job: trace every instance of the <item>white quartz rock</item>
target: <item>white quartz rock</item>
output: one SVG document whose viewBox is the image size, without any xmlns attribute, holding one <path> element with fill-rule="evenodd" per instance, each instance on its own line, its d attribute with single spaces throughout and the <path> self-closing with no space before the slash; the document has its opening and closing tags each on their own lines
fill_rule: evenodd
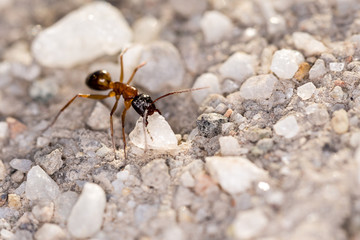
<svg viewBox="0 0 360 240">
<path fill-rule="evenodd" d="M 196 91 L 191 93 L 193 98 L 195 102 L 199 105 L 203 102 L 208 95 L 215 93 L 219 93 L 221 92 L 219 80 L 217 76 L 215 74 L 211 73 L 204 73 L 197 78 L 193 86 L 193 88 L 204 88 L 202 87 L 206 88 L 198 91 Z"/>
<path fill-rule="evenodd" d="M 106 203 L 106 198 L 104 190 L 98 185 L 93 183 L 86 183 L 78 200 L 75 204 L 72 210 L 68 219 L 68 223 L 67 228 L 71 235 L 75 238 L 87 238 L 92 236 L 99 231 L 102 225 L 104 212 Z"/>
<path fill-rule="evenodd" d="M 26 190 L 25 192 L 28 199 L 33 201 L 40 200 L 55 200 L 60 193 L 59 187 L 58 186 L 53 179 L 50 178 L 47 174 L 42 168 L 38 166 L 33 166 L 30 170 L 27 175 Z"/>
<path fill-rule="evenodd" d="M 233 27 L 233 25 L 230 19 L 225 15 L 217 11 L 207 11 L 203 16 L 200 23 L 202 31 L 205 37 L 205 41 L 208 43 L 217 43 L 226 38 L 231 34 Z"/>
<path fill-rule="evenodd" d="M 302 54 L 300 52 L 293 50 L 286 49 L 282 49 L 277 51 L 276 51 L 273 56 L 270 69 L 273 72 L 280 78 L 284 79 L 288 79 L 292 78 L 297 71 L 301 63 L 304 62 L 304 58 Z"/>
<path fill-rule="evenodd" d="M 257 236 L 261 234 L 262 230 L 266 227 L 269 221 L 266 216 L 261 210 L 257 209 L 252 209 L 250 210 L 242 211 L 238 213 L 234 221 L 232 226 L 233 226 L 235 236 L 239 239 L 252 239 Z"/>
<path fill-rule="evenodd" d="M 303 32 L 294 32 L 292 36 L 296 48 L 300 50 L 304 51 L 305 55 L 308 56 L 319 55 L 324 52 L 328 50 L 327 49 L 323 43 L 315 39 L 314 37 L 307 33 Z"/>
<path fill-rule="evenodd" d="M 119 10 L 110 4 L 103 1 L 96 1 L 88 4 L 70 13 L 53 25 L 39 33 L 32 44 L 32 52 L 37 61 L 43 65 L 49 67 L 64 67 L 68 68 L 81 63 L 87 62 L 105 54 L 112 55 L 120 51 L 125 45 L 131 41 L 132 37 L 132 32 L 128 24 Z"/>
<path fill-rule="evenodd" d="M 302 100 L 306 100 L 310 99 L 316 90 L 316 86 L 311 82 L 309 82 L 303 85 L 298 87 L 297 90 L 297 94 Z"/>
<path fill-rule="evenodd" d="M 138 147 L 144 149 L 147 143 L 147 148 L 152 149 L 161 149 L 159 150 L 173 149 L 177 148 L 178 144 L 177 138 L 169 125 L 162 115 L 156 112 L 148 117 L 148 124 L 145 129 L 146 133 L 146 142 L 144 136 L 143 119 L 141 116 L 138 120 L 134 129 L 129 136 L 132 143 Z"/>
<path fill-rule="evenodd" d="M 280 120 L 274 125 L 274 129 L 276 134 L 284 137 L 289 139 L 295 137 L 298 133 L 300 129 L 295 117 L 296 116 L 290 115 L 292 116 L 288 116 Z"/>
<path fill-rule="evenodd" d="M 235 194 L 243 192 L 250 188 L 252 183 L 264 179 L 267 175 L 265 171 L 255 165 L 247 159 L 242 157 L 212 157 L 206 157 L 206 166 L 210 173 L 213 178 L 218 181 L 223 189 L 231 194 Z"/>
<path fill-rule="evenodd" d="M 259 75 L 251 77 L 245 81 L 242 85 L 240 89 L 240 94 L 243 98 L 251 100 L 257 100 L 266 99 L 270 97 L 272 95 L 273 91 L 275 85 L 278 80 L 277 79 L 274 75 L 270 74 L 266 74 L 264 75 Z"/>
<path fill-rule="evenodd" d="M 219 71 L 223 78 L 230 78 L 234 80 L 239 84 L 240 84 L 246 79 L 254 75 L 254 68 L 255 60 L 253 56 L 240 52 L 236 52 L 227 59 L 221 66 L 219 70 Z"/>
</svg>

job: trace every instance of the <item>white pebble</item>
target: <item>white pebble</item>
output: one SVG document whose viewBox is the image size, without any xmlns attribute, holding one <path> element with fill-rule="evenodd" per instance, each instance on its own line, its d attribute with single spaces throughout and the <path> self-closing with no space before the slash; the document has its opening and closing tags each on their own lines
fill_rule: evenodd
<svg viewBox="0 0 360 240">
<path fill-rule="evenodd" d="M 323 43 L 315 39 L 314 37 L 307 33 L 303 32 L 294 32 L 292 36 L 296 48 L 300 50 L 304 51 L 306 57 L 307 56 L 319 55 L 322 53 L 326 51 L 327 51 L 327 49 Z"/>
<path fill-rule="evenodd" d="M 250 210 L 242 211 L 237 214 L 235 219 L 232 225 L 236 239 L 252 239 L 261 234 L 263 230 L 267 225 L 268 224 L 268 220 L 265 214 L 261 210 L 257 209 L 252 209 Z"/>
<path fill-rule="evenodd" d="M 300 129 L 295 117 L 296 116 L 290 115 L 292 116 L 288 116 L 280 120 L 274 125 L 274 129 L 276 134 L 284 137 L 289 139 L 295 137 L 298 133 Z"/>
<path fill-rule="evenodd" d="M 284 79 L 288 79 L 292 78 L 297 71 L 301 63 L 304 62 L 304 58 L 302 54 L 300 52 L 293 50 L 286 49 L 282 49 L 275 52 L 273 56 L 270 69 L 273 72 L 280 78 Z"/>
<path fill-rule="evenodd" d="M 173 149 L 177 148 L 178 141 L 174 133 L 169 125 L 162 115 L 161 115 L 156 112 L 152 115 L 148 116 L 148 124 L 145 129 L 146 133 L 146 139 L 147 147 L 151 149 L 160 149 L 164 150 L 169 149 Z M 136 124 L 134 130 L 130 133 L 129 137 L 131 142 L 135 145 L 140 148 L 145 148 L 145 143 L 143 123 L 143 119 L 144 118 L 140 117 Z"/>
<path fill-rule="evenodd" d="M 146 89 L 151 92 L 163 92 L 167 88 L 178 88 L 183 85 L 184 77 L 185 70 L 179 53 L 177 49 L 170 42 L 162 41 L 156 41 L 151 43 L 144 48 L 140 57 L 140 62 L 146 62 L 146 65 L 137 71 L 134 81 L 140 86 Z"/>
<path fill-rule="evenodd" d="M 3 140 L 8 137 L 9 133 L 9 130 L 8 123 L 4 121 L 1 121 L 0 124 L 0 141 Z"/>
<path fill-rule="evenodd" d="M 92 111 L 86 123 L 91 129 L 96 130 L 102 130 L 109 129 L 110 127 L 109 117 L 110 115 L 110 111 L 105 105 L 98 101 L 99 102 L 96 102 L 95 106 Z"/>
<path fill-rule="evenodd" d="M 180 177 L 180 181 L 183 186 L 188 187 L 194 187 L 195 185 L 195 180 L 189 171 L 185 171 Z"/>
<path fill-rule="evenodd" d="M 219 69 L 220 74 L 224 78 L 229 78 L 234 80 L 239 84 L 240 84 L 245 80 L 250 77 L 254 75 L 254 68 L 255 60 L 253 56 L 241 52 L 237 52 L 232 55 L 223 63 Z"/>
<path fill-rule="evenodd" d="M 175 11 L 176 12 L 185 17 L 191 17 L 194 15 L 200 14 L 204 11 L 205 11 L 207 5 L 207 1 L 205 0 L 195 0 L 197 1 L 189 0 L 170 0 L 170 3 L 171 5 Z"/>
<path fill-rule="evenodd" d="M 6 170 L 5 165 L 4 165 L 2 160 L 0 160 L 0 181 L 4 180 L 7 174 L 6 175 Z"/>
<path fill-rule="evenodd" d="M 130 42 L 132 38 L 132 32 L 126 21 L 119 10 L 110 4 L 103 1 L 97 1 L 88 4 L 70 13 L 50 27 L 39 33 L 33 42 L 32 47 L 33 56 L 43 65 L 49 67 L 71 67 L 77 64 L 83 63 L 94 59 L 105 54 L 112 55 L 116 53 L 122 49 L 126 43 Z"/>
<path fill-rule="evenodd" d="M 345 64 L 345 63 L 332 62 L 330 63 L 329 64 L 330 71 L 336 72 L 340 72 L 344 70 Z"/>
<path fill-rule="evenodd" d="M 225 15 L 217 11 L 207 11 L 203 16 L 200 23 L 203 34 L 204 34 L 205 40 L 208 43 L 217 43 L 224 39 L 230 37 L 233 27 L 233 25 L 230 19 Z"/>
<path fill-rule="evenodd" d="M 327 71 L 326 69 L 324 60 L 320 59 L 317 59 L 314 64 L 311 68 L 309 72 L 309 78 L 310 80 L 314 80 L 319 79 L 325 75 Z"/>
<path fill-rule="evenodd" d="M 50 239 L 55 240 L 62 240 L 67 239 L 67 237 L 65 231 L 59 226 L 55 224 L 47 223 L 46 223 L 40 227 L 35 234 L 35 239 L 38 240 L 46 240 Z"/>
<path fill-rule="evenodd" d="M 314 93 L 316 89 L 315 85 L 311 82 L 309 82 L 307 83 L 302 85 L 297 88 L 297 95 L 303 100 L 307 100 L 311 98 Z"/>
<path fill-rule="evenodd" d="M 246 99 L 252 100 L 256 100 L 267 99 L 272 95 L 275 85 L 278 81 L 276 77 L 274 75 L 270 74 L 266 74 L 264 75 L 259 75 L 251 77 L 245 81 L 242 85 L 240 89 L 240 96 Z"/>
<path fill-rule="evenodd" d="M 337 102 L 341 102 L 346 99 L 347 95 L 345 92 L 344 94 L 344 92 L 340 86 L 335 86 L 331 92 L 330 91 L 330 96 Z"/>
<path fill-rule="evenodd" d="M 30 169 L 33 163 L 31 160 L 25 159 L 20 159 L 14 158 L 16 159 L 12 159 L 9 164 L 10 164 L 11 167 L 24 173 L 28 172 Z"/>
<path fill-rule="evenodd" d="M 212 157 L 206 157 L 206 166 L 210 173 L 213 178 L 218 181 L 222 188 L 229 193 L 232 194 L 242 193 L 251 187 L 252 183 L 264 179 L 267 175 L 263 169 L 259 168 L 247 159 L 242 157 Z"/>
<path fill-rule="evenodd" d="M 229 136 L 223 136 L 219 138 L 220 147 L 221 155 L 224 156 L 236 156 L 240 155 L 240 146 L 237 139 L 235 137 Z"/>
<path fill-rule="evenodd" d="M 347 113 L 344 109 L 340 109 L 340 110 L 335 111 L 331 120 L 331 125 L 334 131 L 339 134 L 342 134 L 347 132 L 349 128 L 349 121 Z"/>
<path fill-rule="evenodd" d="M 101 227 L 103 222 L 103 218 L 106 202 L 106 198 L 104 190 L 98 185 L 93 183 L 88 182 L 84 186 L 83 190 L 72 210 L 68 220 L 67 228 L 71 235 L 75 238 L 88 238 L 92 236 L 99 231 Z"/>
<path fill-rule="evenodd" d="M 4 229 L 3 228 L 0 232 L 0 235 L 1 239 L 6 240 L 16 239 L 15 238 L 14 232 L 13 234 L 11 231 Z"/>
<path fill-rule="evenodd" d="M 308 116 L 309 121 L 313 124 L 318 125 L 322 125 L 328 122 L 329 120 L 329 115 L 325 106 L 323 105 L 314 103 L 305 108 L 306 113 Z"/>
<path fill-rule="evenodd" d="M 141 43 L 148 43 L 155 40 L 159 37 L 159 34 L 161 29 L 159 21 L 156 18 L 152 17 L 145 17 L 138 19 L 134 24 L 133 28 L 134 34 L 134 42 Z"/>
<path fill-rule="evenodd" d="M 42 168 L 38 166 L 33 166 L 30 170 L 27 175 L 26 191 L 25 192 L 27 198 L 32 201 L 43 200 L 53 200 L 57 198 L 60 193 L 59 187 L 58 186 L 54 180 L 50 178 Z"/>
<path fill-rule="evenodd" d="M 207 88 L 194 92 L 191 93 L 193 98 L 195 102 L 199 105 L 203 102 L 208 95 L 215 93 L 219 93 L 221 92 L 220 85 L 218 77 L 214 74 L 210 73 L 205 73 L 201 75 L 195 80 L 193 87 L 194 88 L 198 88 L 207 87 Z"/>
</svg>

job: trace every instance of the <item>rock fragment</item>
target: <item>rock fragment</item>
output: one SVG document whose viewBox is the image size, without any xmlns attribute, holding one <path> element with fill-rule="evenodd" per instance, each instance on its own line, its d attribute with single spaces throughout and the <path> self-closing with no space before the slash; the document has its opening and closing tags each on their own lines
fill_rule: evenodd
<svg viewBox="0 0 360 240">
<path fill-rule="evenodd" d="M 215 180 L 219 182 L 220 186 L 226 191 L 231 194 L 236 194 L 241 193 L 245 191 L 250 188 L 252 183 L 260 180 L 266 178 L 267 174 L 264 170 L 259 168 L 247 159 L 242 157 L 217 157 L 206 157 L 206 165 L 211 175 Z"/>
<path fill-rule="evenodd" d="M 60 193 L 59 187 L 55 182 L 54 180 L 50 178 L 42 168 L 38 166 L 33 166 L 30 170 L 27 175 L 26 189 L 25 193 L 27 198 L 32 201 L 43 200 L 55 200 Z"/>
<path fill-rule="evenodd" d="M 335 111 L 331 120 L 331 125 L 334 131 L 338 134 L 342 134 L 347 132 L 349 128 L 349 121 L 347 113 L 344 109 L 340 109 L 340 110 Z"/>
</svg>

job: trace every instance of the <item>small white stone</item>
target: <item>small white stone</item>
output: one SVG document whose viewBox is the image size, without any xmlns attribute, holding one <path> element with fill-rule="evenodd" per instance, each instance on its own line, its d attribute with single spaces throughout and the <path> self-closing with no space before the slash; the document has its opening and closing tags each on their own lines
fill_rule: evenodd
<svg viewBox="0 0 360 240">
<path fill-rule="evenodd" d="M 304 51 L 305 55 L 308 56 L 319 55 L 322 53 L 327 51 L 327 49 L 323 43 L 315 39 L 314 37 L 307 33 L 303 32 L 294 32 L 292 36 L 296 48 L 300 50 Z"/>
<path fill-rule="evenodd" d="M 200 22 L 200 25 L 205 38 L 206 43 L 217 43 L 226 38 L 230 37 L 233 29 L 233 25 L 230 19 L 225 15 L 217 11 L 207 11 L 203 16 Z"/>
<path fill-rule="evenodd" d="M 150 186 L 156 189 L 165 191 L 168 185 L 169 185 L 170 181 L 169 169 L 164 159 L 155 159 L 148 163 L 143 167 L 141 169 L 141 177 L 145 185 Z"/>
<path fill-rule="evenodd" d="M 240 96 L 246 99 L 252 100 L 256 100 L 267 99 L 272 95 L 273 91 L 275 85 L 278 80 L 277 79 L 274 75 L 270 74 L 265 74 L 267 75 L 259 75 L 251 77 L 245 81 L 242 85 L 240 89 Z"/>
<path fill-rule="evenodd" d="M 16 159 L 12 159 L 9 164 L 10 164 L 11 167 L 24 173 L 28 172 L 30 169 L 33 163 L 31 160 L 25 159 L 20 159 L 14 158 Z"/>
<path fill-rule="evenodd" d="M 331 92 L 330 91 L 330 95 L 336 102 L 340 102 L 346 99 L 346 95 L 340 86 L 335 86 Z"/>
<path fill-rule="evenodd" d="M 195 180 L 189 171 L 185 171 L 180 177 L 181 184 L 186 187 L 194 187 L 195 185 Z"/>
<path fill-rule="evenodd" d="M 195 15 L 200 14 L 206 10 L 207 2 L 206 0 L 195 0 L 197 1 L 189 0 L 170 0 L 170 3 L 173 8 L 175 11 L 176 12 L 185 17 L 191 17 Z"/>
<path fill-rule="evenodd" d="M 145 62 L 147 64 L 137 71 L 134 81 L 140 86 L 146 89 L 151 92 L 163 92 L 167 88 L 178 88 L 183 85 L 185 70 L 181 57 L 179 52 L 175 46 L 169 42 L 163 41 L 155 41 L 147 45 L 142 51 L 139 62 Z"/>
<path fill-rule="evenodd" d="M 49 67 L 71 67 L 77 64 L 89 61 L 106 54 L 113 55 L 122 49 L 124 45 L 131 41 L 132 36 L 132 32 L 121 12 L 110 4 L 103 1 L 98 1 L 89 3 L 81 8 L 70 13 L 50 27 L 39 33 L 33 42 L 32 47 L 33 56 L 43 65 Z"/>
<path fill-rule="evenodd" d="M 263 169 L 259 168 L 247 159 L 242 157 L 206 157 L 206 166 L 210 173 L 213 178 L 218 181 L 222 188 L 229 193 L 232 194 L 242 193 L 243 192 L 250 188 L 252 183 L 259 181 L 266 178 L 267 174 Z"/>
<path fill-rule="evenodd" d="M 134 130 L 129 134 L 130 141 L 135 145 L 140 148 L 144 149 L 146 144 L 148 148 L 153 149 L 165 150 L 170 149 L 176 149 L 178 145 L 177 139 L 173 131 L 163 116 L 156 112 L 148 117 L 148 124 L 145 129 L 146 133 L 146 142 L 144 136 L 143 119 L 141 116 L 136 123 Z"/>
<path fill-rule="evenodd" d="M 340 72 L 344 70 L 345 64 L 345 63 L 332 62 L 330 63 L 329 64 L 330 71 L 336 72 Z"/>
<path fill-rule="evenodd" d="M 194 88 L 198 88 L 207 87 L 207 88 L 194 92 L 191 93 L 193 98 L 195 102 L 199 105 L 203 102 L 208 95 L 215 93 L 219 93 L 221 92 L 220 85 L 218 77 L 214 74 L 210 73 L 205 73 L 201 75 L 195 80 L 193 87 Z"/>
<path fill-rule="evenodd" d="M 109 129 L 110 127 L 109 119 L 110 111 L 105 105 L 98 101 L 97 101 L 94 108 L 87 121 L 88 122 L 86 122 L 89 127 L 94 130 L 102 130 Z"/>
<path fill-rule="evenodd" d="M 280 120 L 274 125 L 274 129 L 276 134 L 284 137 L 289 139 L 295 137 L 298 133 L 300 129 L 295 117 L 296 116 L 290 115 L 292 116 L 288 116 Z"/>
<path fill-rule="evenodd" d="M 40 227 L 35 234 L 35 239 L 38 240 L 46 240 L 50 239 L 55 240 L 63 240 L 67 239 L 67 237 L 65 231 L 58 226 L 59 225 L 48 223 L 46 223 Z"/>
<path fill-rule="evenodd" d="M 6 240 L 16 239 L 15 238 L 14 232 L 13 234 L 11 231 L 5 229 L 1 229 L 0 234 L 1 239 Z"/>
<path fill-rule="evenodd" d="M 161 30 L 159 21 L 156 18 L 152 17 L 145 17 L 138 19 L 134 24 L 133 28 L 134 32 L 134 41 L 138 43 L 148 43 L 155 40 L 159 37 L 160 30 Z"/>
<path fill-rule="evenodd" d="M 72 210 L 68 220 L 67 228 L 71 235 L 75 238 L 87 238 L 92 236 L 99 231 L 102 225 L 104 212 L 106 203 L 106 198 L 104 190 L 96 184 L 87 182 L 84 186 L 82 192 Z"/>
<path fill-rule="evenodd" d="M 1 121 L 0 124 L 0 141 L 5 139 L 7 138 L 9 134 L 9 130 L 8 123 L 4 121 Z"/>
<path fill-rule="evenodd" d="M 34 216 L 38 221 L 43 222 L 50 222 L 53 216 L 54 212 L 54 203 L 51 201 L 43 201 L 33 207 L 32 212 Z"/>
<path fill-rule="evenodd" d="M 229 136 L 223 136 L 219 138 L 220 147 L 221 155 L 224 156 L 236 156 L 240 155 L 240 146 L 237 139 L 235 137 Z"/>
<path fill-rule="evenodd" d="M 297 88 L 297 95 L 303 100 L 307 100 L 311 98 L 314 93 L 316 89 L 316 87 L 312 82 L 308 82 L 308 83 L 302 85 Z"/>
<path fill-rule="evenodd" d="M 335 111 L 331 120 L 331 125 L 334 131 L 339 134 L 342 134 L 347 132 L 349 128 L 349 121 L 347 113 L 344 109 L 340 109 L 340 110 Z"/>
<path fill-rule="evenodd" d="M 286 49 L 282 49 L 275 52 L 273 56 L 270 69 L 273 72 L 280 78 L 284 79 L 288 79 L 292 78 L 297 71 L 301 63 L 304 62 L 304 58 L 302 54 L 300 52 L 293 50 Z"/>
<path fill-rule="evenodd" d="M 220 74 L 224 78 L 229 78 L 234 80 L 239 84 L 240 84 L 245 80 L 250 77 L 254 75 L 254 68 L 255 60 L 253 56 L 241 52 L 237 52 L 232 55 L 223 63 L 219 69 Z"/>
<path fill-rule="evenodd" d="M 43 200 L 52 200 L 56 199 L 60 192 L 58 185 L 56 184 L 54 180 L 50 178 L 42 168 L 38 166 L 33 166 L 30 170 L 27 175 L 26 192 L 25 190 L 26 196 L 27 198 L 32 201 Z"/>
<path fill-rule="evenodd" d="M 252 239 L 261 234 L 263 230 L 267 225 L 268 224 L 268 220 L 265 214 L 261 210 L 257 209 L 252 209 L 250 210 L 242 211 L 238 213 L 232 225 L 236 239 Z"/>
<path fill-rule="evenodd" d="M 328 122 L 329 120 L 329 115 L 325 106 L 318 104 L 314 103 L 314 104 L 309 105 L 305 110 L 309 120 L 312 124 L 319 125 L 317 126 L 322 125 Z"/>
<path fill-rule="evenodd" d="M 0 181 L 4 180 L 7 174 L 6 171 L 5 165 L 4 165 L 2 160 L 0 160 Z"/>
<path fill-rule="evenodd" d="M 327 71 L 326 69 L 324 60 L 320 59 L 317 59 L 314 64 L 311 68 L 309 72 L 309 78 L 310 80 L 314 80 L 319 79 L 325 75 Z"/>
</svg>

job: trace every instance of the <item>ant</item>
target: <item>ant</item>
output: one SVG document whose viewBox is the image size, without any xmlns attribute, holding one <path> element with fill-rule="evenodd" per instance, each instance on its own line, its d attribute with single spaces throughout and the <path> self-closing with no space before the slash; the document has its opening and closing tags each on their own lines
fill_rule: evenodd
<svg viewBox="0 0 360 240">
<path fill-rule="evenodd" d="M 125 118 L 127 110 L 131 107 L 143 118 L 143 122 L 144 130 L 148 123 L 147 118 L 157 111 L 161 116 L 161 112 L 155 107 L 155 102 L 163 98 L 173 94 L 188 92 L 203 89 L 205 88 L 201 88 L 187 89 L 171 92 L 159 97 L 153 101 L 149 95 L 143 93 L 139 93 L 135 87 L 130 85 L 138 69 L 144 66 L 145 62 L 142 63 L 133 70 L 132 74 L 127 82 L 123 83 L 124 78 L 123 61 L 123 56 L 128 49 L 124 49 L 120 55 L 120 82 L 113 82 L 110 75 L 106 70 L 99 70 L 89 74 L 86 80 L 86 85 L 93 90 L 105 91 L 103 90 L 111 90 L 107 95 L 89 94 L 84 94 L 78 93 L 64 105 L 57 114 L 49 126 L 43 131 L 45 131 L 55 123 L 61 113 L 78 97 L 99 100 L 111 97 L 115 97 L 116 101 L 110 113 L 110 127 L 113 150 L 116 158 L 115 149 L 115 144 L 113 126 L 113 114 L 117 108 L 120 97 L 123 96 L 125 109 L 121 113 L 122 129 L 122 135 L 124 146 L 124 156 L 126 160 L 126 149 L 125 126 Z"/>
</svg>

